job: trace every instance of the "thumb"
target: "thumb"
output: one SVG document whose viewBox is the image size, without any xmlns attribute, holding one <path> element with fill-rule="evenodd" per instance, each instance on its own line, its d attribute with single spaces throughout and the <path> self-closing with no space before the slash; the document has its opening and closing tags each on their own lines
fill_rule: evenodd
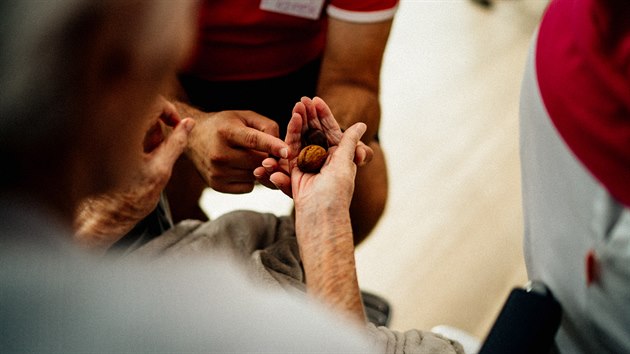
<svg viewBox="0 0 630 354">
<path fill-rule="evenodd" d="M 341 140 L 338 147 L 338 154 L 354 162 L 355 156 L 355 152 L 358 144 L 361 138 L 367 129 L 367 126 L 363 123 L 359 122 L 346 129 L 342 136 Z"/>
<path fill-rule="evenodd" d="M 165 140 L 155 151 L 155 160 L 159 165 L 171 167 L 173 166 L 175 162 L 183 152 L 187 145 L 190 133 L 195 125 L 195 121 L 191 118 L 187 118 L 182 120 L 173 130 L 172 132 Z"/>
</svg>

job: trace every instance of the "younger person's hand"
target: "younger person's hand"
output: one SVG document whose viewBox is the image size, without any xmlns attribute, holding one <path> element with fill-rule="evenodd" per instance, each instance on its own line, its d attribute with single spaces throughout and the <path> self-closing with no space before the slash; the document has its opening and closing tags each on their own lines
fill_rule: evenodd
<svg viewBox="0 0 630 354">
<path fill-rule="evenodd" d="M 220 192 L 237 194 L 251 192 L 254 187 L 255 177 L 254 170 L 261 165 L 262 161 L 271 156 L 286 157 L 288 151 L 285 142 L 278 138 L 278 127 L 276 122 L 255 112 L 249 111 L 225 111 L 214 113 L 206 113 L 195 111 L 197 122 L 197 127 L 191 138 L 187 154 L 209 187 Z"/>
</svg>

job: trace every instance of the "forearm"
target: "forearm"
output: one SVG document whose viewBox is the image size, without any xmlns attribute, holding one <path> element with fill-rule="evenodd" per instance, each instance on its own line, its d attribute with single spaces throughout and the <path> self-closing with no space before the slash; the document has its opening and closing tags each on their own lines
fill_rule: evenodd
<svg viewBox="0 0 630 354">
<path fill-rule="evenodd" d="M 338 208 L 326 210 L 319 208 L 315 213 L 296 206 L 296 231 L 306 278 L 307 291 L 313 296 L 328 304 L 333 308 L 346 314 L 353 320 L 363 323 L 365 318 L 356 272 L 353 240 L 349 214 L 347 210 L 340 212 Z"/>
<path fill-rule="evenodd" d="M 81 245 L 94 250 L 104 251 L 116 242 L 131 230 L 139 222 L 138 215 L 143 212 L 134 207 L 135 203 L 131 200 L 126 203 L 121 202 L 121 196 L 114 197 L 106 195 L 90 198 L 83 202 L 77 212 L 74 223 L 75 234 L 73 239 Z"/>
<path fill-rule="evenodd" d="M 383 55 L 393 20 L 389 20 L 373 23 L 353 23 L 329 17 L 328 36 L 318 83 L 317 94 L 327 102 L 342 128 L 346 128 L 357 122 L 365 122 L 368 129 L 361 140 L 368 145 L 374 138 L 378 130 L 380 119 L 379 91 L 380 85 L 380 75 Z"/>
</svg>

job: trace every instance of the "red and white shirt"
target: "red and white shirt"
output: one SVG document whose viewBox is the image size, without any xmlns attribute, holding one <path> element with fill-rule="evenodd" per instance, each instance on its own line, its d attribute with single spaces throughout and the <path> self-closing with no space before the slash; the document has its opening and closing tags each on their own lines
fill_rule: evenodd
<svg viewBox="0 0 630 354">
<path fill-rule="evenodd" d="M 536 67 L 540 91 L 547 111 L 559 133 L 571 150 L 584 165 L 616 199 L 630 207 L 630 7 L 625 0 L 564 0 L 551 3 L 540 26 L 536 52 Z"/>
<path fill-rule="evenodd" d="M 325 47 L 327 24 L 327 16 L 346 21 L 358 23 L 372 23 L 392 19 L 398 6 L 398 0 L 205 0 L 201 6 L 198 38 L 194 56 L 186 71 L 200 78 L 213 81 L 246 80 L 262 79 L 284 75 L 294 71 L 321 56 Z"/>
</svg>

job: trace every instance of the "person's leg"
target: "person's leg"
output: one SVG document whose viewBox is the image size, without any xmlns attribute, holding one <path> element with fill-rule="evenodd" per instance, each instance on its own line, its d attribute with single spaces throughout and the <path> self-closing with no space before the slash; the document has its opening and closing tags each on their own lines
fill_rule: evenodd
<svg viewBox="0 0 630 354">
<path fill-rule="evenodd" d="M 384 154 L 379 143 L 374 142 L 369 145 L 374 151 L 374 156 L 372 161 L 368 165 L 358 168 L 357 173 L 354 194 L 350 209 L 350 213 L 352 224 L 355 246 L 363 241 L 372 231 L 383 214 L 388 196 L 388 179 L 386 162 Z"/>
</svg>

